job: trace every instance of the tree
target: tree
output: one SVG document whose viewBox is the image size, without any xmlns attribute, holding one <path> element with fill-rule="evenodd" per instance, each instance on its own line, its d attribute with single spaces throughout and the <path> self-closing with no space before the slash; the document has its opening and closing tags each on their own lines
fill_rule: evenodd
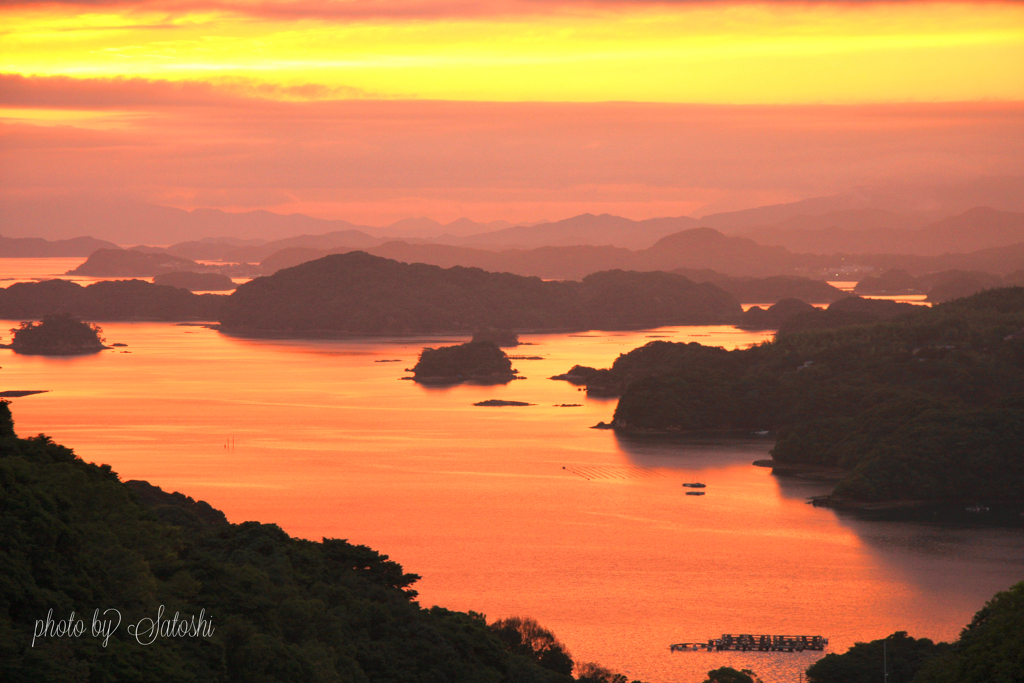
<svg viewBox="0 0 1024 683">
<path fill-rule="evenodd" d="M 888 675 L 888 683 L 909 683 L 925 664 L 948 649 L 948 644 L 942 643 L 936 644 L 927 638 L 917 639 L 908 636 L 906 632 L 899 631 L 886 638 L 865 643 L 857 643 L 844 654 L 829 654 L 807 669 L 807 683 L 875 683 L 881 680 L 884 665 Z"/>
<path fill-rule="evenodd" d="M 499 620 L 490 625 L 491 630 L 505 645 L 510 652 L 528 657 L 544 668 L 570 676 L 575 665 L 564 645 L 549 631 L 530 618 L 510 617 L 506 619 Z"/>
<path fill-rule="evenodd" d="M 736 670 L 730 667 L 724 666 L 708 672 L 708 679 L 703 683 L 760 683 L 760 680 L 753 671 L 748 669 Z"/>
</svg>

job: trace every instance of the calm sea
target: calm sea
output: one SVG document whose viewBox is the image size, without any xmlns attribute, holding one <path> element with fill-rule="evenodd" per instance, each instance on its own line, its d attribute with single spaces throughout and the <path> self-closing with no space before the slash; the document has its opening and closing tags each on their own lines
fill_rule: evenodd
<svg viewBox="0 0 1024 683">
<path fill-rule="evenodd" d="M 727 327 L 677 327 L 640 332 L 527 335 L 512 355 L 538 357 L 513 361 L 524 379 L 502 386 L 426 388 L 404 379 L 422 347 L 462 342 L 464 337 L 302 341 L 260 341 L 229 337 L 203 327 L 155 323 L 104 323 L 106 340 L 128 344 L 90 357 L 27 357 L 1 351 L 3 390 L 45 389 L 50 392 L 12 400 L 17 431 L 23 436 L 44 432 L 90 461 L 111 464 L 123 479 L 143 479 L 209 502 L 234 521 L 271 521 L 296 536 L 345 538 L 377 549 L 421 576 L 420 603 L 483 612 L 490 618 L 529 615 L 559 635 L 577 661 L 596 661 L 652 683 L 698 683 L 709 669 L 725 665 L 754 669 L 766 682 L 793 681 L 819 654 L 668 653 L 669 643 L 709 639 L 723 633 L 822 634 L 831 640 L 831 652 L 900 630 L 935 639 L 952 639 L 992 594 L 1024 578 L 1024 536 L 1021 532 L 861 521 L 806 504 L 806 497 L 828 491 L 820 484 L 775 476 L 750 462 L 765 457 L 772 444 L 767 437 L 709 440 L 625 438 L 590 426 L 612 418 L 615 400 L 591 399 L 570 384 L 546 379 L 577 364 L 607 367 L 617 355 L 657 338 L 737 348 L 768 337 Z M 474 407 L 485 398 L 531 402 L 526 407 Z M 706 496 L 686 496 L 682 482 L 705 482 Z"/>
</svg>

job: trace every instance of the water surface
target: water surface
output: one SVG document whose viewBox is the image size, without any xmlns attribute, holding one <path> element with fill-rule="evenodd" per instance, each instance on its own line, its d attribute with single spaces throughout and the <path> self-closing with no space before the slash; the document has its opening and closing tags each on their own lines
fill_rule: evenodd
<svg viewBox="0 0 1024 683">
<path fill-rule="evenodd" d="M 48 389 L 52 392 L 13 400 L 16 426 L 22 436 L 45 432 L 90 461 L 111 464 L 123 479 L 141 479 L 206 500 L 236 521 L 276 522 L 289 533 L 306 538 L 337 537 L 374 547 L 423 577 L 418 585 L 422 604 L 483 612 L 491 619 L 527 614 L 557 633 L 578 661 L 599 661 L 643 680 L 698 682 L 707 670 L 724 665 L 753 668 L 767 681 L 791 681 L 818 655 L 669 653 L 669 643 L 706 639 L 726 632 L 818 634 L 830 637 L 834 651 L 899 630 L 936 639 L 952 639 L 991 595 L 1024 577 L 1024 537 L 1018 532 L 857 521 L 806 504 L 806 497 L 827 491 L 823 485 L 778 477 L 749 463 L 766 455 L 772 443 L 766 437 L 708 440 L 629 439 L 591 426 L 612 417 L 615 399 L 590 399 L 571 384 L 545 379 L 578 363 L 606 368 L 617 355 L 659 337 L 735 348 L 764 340 L 768 334 L 725 327 L 677 327 L 638 332 L 529 335 L 511 354 L 543 358 L 513 361 L 526 379 L 499 386 L 427 388 L 402 379 L 423 346 L 465 341 L 465 337 L 298 341 L 264 341 L 233 338 L 202 327 L 152 323 L 106 323 L 105 337 L 128 347 L 85 357 L 47 358 L 2 353 L 3 389 Z M 530 402 L 528 407 L 473 407 L 474 402 L 494 398 Z M 705 497 L 685 496 L 682 482 L 706 482 Z"/>
</svg>

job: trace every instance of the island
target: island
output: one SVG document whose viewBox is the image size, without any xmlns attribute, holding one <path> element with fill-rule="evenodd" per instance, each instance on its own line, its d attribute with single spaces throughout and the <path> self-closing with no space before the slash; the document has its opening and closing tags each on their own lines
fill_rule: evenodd
<svg viewBox="0 0 1024 683">
<path fill-rule="evenodd" d="M 65 257 L 87 257 L 99 249 L 118 249 L 117 245 L 110 242 L 85 236 L 76 238 L 57 240 L 48 240 L 34 237 L 22 238 L 12 238 L 0 236 L 0 258 L 42 258 Z"/>
<path fill-rule="evenodd" d="M 687 277 L 695 282 L 711 282 L 745 303 L 774 304 L 786 299 L 799 299 L 803 301 L 818 303 L 829 303 L 848 296 L 847 293 L 823 281 L 798 276 L 778 275 L 761 278 L 730 276 L 708 269 L 680 268 L 671 271 Z"/>
<path fill-rule="evenodd" d="M 176 271 L 154 275 L 153 284 L 174 287 L 194 291 L 228 291 L 233 290 L 237 287 L 229 276 L 219 273 L 204 273 L 188 271 Z"/>
<path fill-rule="evenodd" d="M 769 432 L 779 435 L 771 453 L 776 468 L 828 470 L 839 474 L 834 493 L 820 503 L 846 508 L 895 501 L 925 501 L 959 506 L 1002 506 L 1017 520 L 1024 503 L 1024 465 L 1019 446 L 1024 439 L 1024 287 L 994 289 L 929 308 L 846 298 L 832 305 L 884 307 L 887 318 L 852 316 L 854 324 L 778 333 L 772 342 L 733 351 L 699 345 L 654 341 L 618 357 L 608 370 L 574 369 L 574 374 L 599 392 L 617 389 L 621 395 L 610 427 L 624 433 L 690 433 L 747 434 Z"/>
<path fill-rule="evenodd" d="M 101 335 L 102 331 L 98 326 L 77 320 L 68 314 L 47 315 L 39 322 L 22 322 L 19 327 L 12 330 L 13 338 L 10 346 L 16 353 L 30 355 L 77 355 L 95 353 L 105 349 Z"/>
<path fill-rule="evenodd" d="M 743 312 L 734 297 L 711 283 L 698 284 L 680 275 L 664 272 L 605 271 L 589 275 L 581 281 L 553 281 L 463 267 L 444 268 L 418 263 L 402 263 L 358 251 L 326 256 L 242 284 L 225 302 L 220 317 L 220 329 L 227 333 L 260 336 L 340 334 L 365 335 L 472 332 L 489 328 L 508 331 L 543 330 L 637 329 L 676 324 L 718 324 L 737 321 Z"/>
<path fill-rule="evenodd" d="M 454 384 L 464 382 L 470 382 L 484 384 L 503 384 L 517 378 L 517 371 L 513 369 L 511 361 L 496 343 L 491 341 L 472 341 L 464 344 L 445 347 L 423 349 L 417 363 L 413 368 L 415 381 L 424 384 Z"/>
<path fill-rule="evenodd" d="M 79 318 L 103 321 L 147 320 L 166 321 L 215 321 L 227 296 L 216 294 L 196 294 L 180 288 L 154 284 L 140 280 L 102 281 L 86 286 L 70 281 L 55 279 L 37 282 L 15 283 L 6 288 L 0 288 L 0 319 L 22 320 L 60 313 L 66 313 Z"/>
<path fill-rule="evenodd" d="M 99 277 L 150 277 L 163 273 L 185 270 L 201 270 L 202 266 L 191 260 L 165 253 L 151 253 L 129 249 L 99 249 L 92 253 L 85 262 L 66 274 Z"/>
<path fill-rule="evenodd" d="M 307 540 L 291 537 L 275 524 L 252 521 L 236 524 L 205 502 L 140 481 L 122 482 L 109 465 L 89 464 L 45 435 L 18 438 L 7 401 L 0 402 L 0 477 L 4 482 L 4 504 L 0 506 L 0 634 L 0 679 L 32 681 L 83 680 L 130 680 L 140 683 L 230 681 L 529 681 L 539 683 L 604 683 L 629 680 L 594 664 L 575 661 L 554 634 L 530 618 L 512 617 L 488 623 L 483 614 L 420 606 L 414 585 L 420 578 L 376 550 L 339 539 Z M 143 647 L 125 628 L 156 616 L 161 604 L 187 622 L 202 615 L 208 625 L 197 633 L 155 638 Z M 82 637 L 39 637 L 37 624 L 51 609 L 54 621 L 68 619 L 72 609 L 85 625 Z M 91 631 L 94 607 L 119 609 L 121 624 L 107 640 Z"/>
<path fill-rule="evenodd" d="M 877 295 L 902 295 L 927 294 L 927 300 L 931 302 L 942 302 L 964 297 L 988 289 L 1019 284 L 1015 272 L 1003 277 L 995 274 L 978 271 L 946 270 L 929 273 L 915 277 L 906 271 L 899 269 L 890 269 L 875 277 L 867 277 L 858 282 L 855 289 L 856 294 Z"/>
</svg>

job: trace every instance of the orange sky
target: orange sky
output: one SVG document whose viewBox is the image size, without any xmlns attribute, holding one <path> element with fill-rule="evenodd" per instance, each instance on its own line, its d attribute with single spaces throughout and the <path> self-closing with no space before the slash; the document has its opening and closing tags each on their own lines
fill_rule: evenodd
<svg viewBox="0 0 1024 683">
<path fill-rule="evenodd" d="M 637 217 L 789 200 L 895 178 L 926 181 L 992 174 L 1023 175 L 1020 102 L 1024 101 L 1024 3 L 857 2 L 851 3 L 616 2 L 371 0 L 237 2 L 228 0 L 6 2 L 0 12 L 0 120 L 3 196 L 38 196 L 53 192 L 127 195 L 180 206 L 262 207 L 377 223 L 423 212 L 450 219 L 465 214 L 480 220 L 558 218 L 582 210 L 609 210 Z"/>
</svg>

